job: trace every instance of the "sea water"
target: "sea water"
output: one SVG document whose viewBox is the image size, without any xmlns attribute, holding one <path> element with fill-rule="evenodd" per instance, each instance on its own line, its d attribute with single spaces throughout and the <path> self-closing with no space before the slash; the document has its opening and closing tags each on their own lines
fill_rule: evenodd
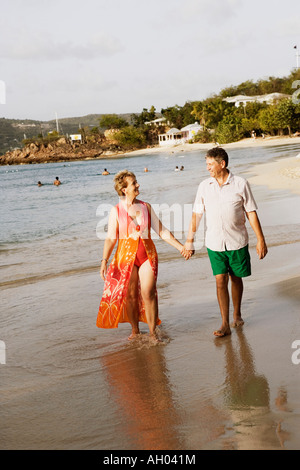
<svg viewBox="0 0 300 470">
<path fill-rule="evenodd" d="M 194 432 L 195 418 L 189 409 L 191 387 L 180 379 L 180 365 L 188 353 L 186 337 L 190 338 L 189 347 L 198 348 L 193 342 L 194 335 L 214 318 L 209 302 L 215 295 L 213 282 L 205 250 L 198 250 L 201 264 L 183 261 L 178 252 L 162 241 L 155 240 L 159 257 L 158 295 L 167 348 L 132 348 L 125 342 L 129 331 L 124 324 L 118 330 L 100 331 L 95 325 L 103 284 L 98 272 L 104 241 L 96 235 L 102 208 L 119 203 L 113 187 L 113 176 L 125 168 L 135 173 L 140 186 L 140 198 L 150 203 L 164 215 L 173 204 L 191 209 L 199 182 L 207 176 L 204 151 L 186 152 L 172 149 L 167 153 L 158 151 L 154 154 L 75 162 L 0 167 L 1 195 L 1 234 L 0 245 L 1 267 L 1 326 L 0 339 L 6 346 L 6 363 L 0 365 L 1 383 L 1 411 L 0 448 L 5 449 L 137 449 L 181 449 L 192 448 Z M 262 223 L 271 244 L 294 243 L 299 232 L 298 198 L 284 191 L 270 193 L 265 187 L 254 187 L 253 191 L 262 212 Z M 299 146 L 288 146 L 228 150 L 232 173 L 244 175 L 253 165 L 299 154 Z M 197 399 L 208 409 L 207 389 L 222 387 L 215 364 L 209 356 L 203 358 L 210 370 L 215 369 L 215 374 L 201 375 L 202 391 Z M 188 289 L 192 282 L 193 294 L 204 300 L 206 307 L 200 319 L 189 305 Z M 290 210 L 275 219 L 270 217 L 268 206 L 275 198 L 279 207 L 288 198 Z M 221 418 L 217 415 L 207 414 L 207 426 L 215 420 L 216 428 Z M 57 187 L 52 184 L 57 175 L 63 183 Z M 181 383 L 181 397 L 179 391 L 171 383 Z M 176 166 L 184 166 L 184 171 L 174 172 Z M 108 168 L 110 175 L 102 176 L 103 168 Z M 165 218 L 172 230 L 173 218 Z M 204 435 L 199 436 L 199 442 L 206 443 Z"/>
</svg>

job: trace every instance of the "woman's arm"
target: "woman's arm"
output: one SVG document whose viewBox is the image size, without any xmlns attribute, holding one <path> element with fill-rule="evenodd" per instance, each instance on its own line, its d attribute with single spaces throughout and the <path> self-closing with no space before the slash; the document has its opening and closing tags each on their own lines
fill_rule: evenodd
<svg viewBox="0 0 300 470">
<path fill-rule="evenodd" d="M 115 207 L 113 207 L 110 213 L 108 224 L 108 230 L 106 239 L 104 243 L 102 261 L 101 259 L 100 275 L 104 281 L 106 276 L 107 270 L 107 264 L 118 238 L 118 224 L 117 211 Z"/>
<path fill-rule="evenodd" d="M 164 227 L 162 223 L 152 208 L 150 204 L 146 203 L 151 217 L 151 226 L 154 231 L 159 235 L 161 239 L 165 241 L 172 246 L 182 253 L 184 248 L 183 246 L 166 227 Z"/>
</svg>

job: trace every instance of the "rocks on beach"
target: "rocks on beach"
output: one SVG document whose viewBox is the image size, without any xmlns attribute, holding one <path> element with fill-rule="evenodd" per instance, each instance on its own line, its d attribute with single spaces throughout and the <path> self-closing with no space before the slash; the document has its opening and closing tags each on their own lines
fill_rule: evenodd
<svg viewBox="0 0 300 470">
<path fill-rule="evenodd" d="M 69 142 L 64 136 L 56 141 L 47 144 L 38 142 L 38 141 L 30 143 L 23 148 L 10 151 L 0 157 L 0 165 L 26 164 L 37 163 L 44 163 L 79 160 L 90 159 L 108 156 L 117 155 L 123 152 L 115 145 L 110 143 L 98 144 L 90 143 L 75 145 Z"/>
</svg>

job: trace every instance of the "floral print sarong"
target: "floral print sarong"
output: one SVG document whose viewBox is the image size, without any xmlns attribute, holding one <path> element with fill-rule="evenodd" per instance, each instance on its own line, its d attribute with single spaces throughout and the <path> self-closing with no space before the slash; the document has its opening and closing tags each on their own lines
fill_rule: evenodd
<svg viewBox="0 0 300 470">
<path fill-rule="evenodd" d="M 126 306 L 126 301 L 128 285 L 135 260 L 140 238 L 142 240 L 156 280 L 158 269 L 158 259 L 156 249 L 151 236 L 151 224 L 150 215 L 146 203 L 139 201 L 137 202 L 138 210 L 136 219 L 138 222 L 138 226 L 135 222 L 128 214 L 124 206 L 120 203 L 116 206 L 118 215 L 119 230 L 118 237 L 118 244 L 116 252 L 108 269 L 104 285 L 103 295 L 101 300 L 98 314 L 96 324 L 99 328 L 117 328 L 119 323 L 129 322 Z M 138 290 L 138 295 L 139 321 L 147 323 L 144 304 L 142 298 L 139 283 Z M 162 322 L 157 318 L 157 325 Z"/>
</svg>

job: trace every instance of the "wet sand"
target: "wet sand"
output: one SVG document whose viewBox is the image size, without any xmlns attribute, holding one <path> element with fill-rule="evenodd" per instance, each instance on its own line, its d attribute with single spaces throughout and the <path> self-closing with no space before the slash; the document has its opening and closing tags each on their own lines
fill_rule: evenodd
<svg viewBox="0 0 300 470">
<path fill-rule="evenodd" d="M 171 270 L 166 256 L 159 264 L 158 293 L 162 325 L 160 329 L 162 344 L 155 346 L 149 343 L 146 324 L 141 327 L 142 335 L 134 341 L 127 342 L 129 326 L 125 324 L 114 330 L 98 330 L 95 325 L 102 287 L 97 269 L 65 274 L 63 283 L 61 277 L 50 277 L 35 283 L 17 285 L 17 290 L 7 286 L 2 306 L 17 323 L 7 335 L 7 367 L 0 368 L 2 381 L 0 443 L 0 449 L 141 450 L 186 450 L 299 449 L 300 429 L 299 409 L 300 365 L 294 360 L 300 357 L 292 343 L 300 339 L 299 303 L 300 299 L 299 241 L 299 216 L 295 216 L 299 203 L 298 193 L 289 193 L 290 185 L 279 186 L 271 176 L 276 163 L 270 163 L 263 179 L 258 181 L 260 217 L 267 229 L 268 256 L 260 262 L 256 257 L 254 237 L 250 236 L 250 250 L 252 261 L 252 277 L 246 278 L 242 313 L 246 324 L 225 338 L 214 338 L 213 332 L 221 323 L 215 292 L 215 283 L 206 253 L 202 249 L 191 260 L 173 259 Z M 272 227 L 279 222 L 290 224 L 291 238 L 285 243 L 272 235 Z M 288 158 L 281 169 L 292 169 Z M 266 171 L 261 164 L 250 172 Z M 31 315 L 21 310 L 25 304 Z M 269 198 L 270 191 L 279 197 Z M 292 178 L 299 185 L 300 179 Z"/>
<path fill-rule="evenodd" d="M 19 287 L 18 299 L 11 298 L 11 310 L 16 302 L 27 302 L 32 311 L 39 312 L 33 319 L 19 317 L 22 326 L 8 338 L 9 350 L 8 366 L 2 374 L 2 385 L 8 385 L 1 395 L 2 409 L 0 440 L 2 449 L 172 450 L 235 449 L 299 449 L 300 424 L 299 415 L 299 366 L 292 363 L 292 343 L 299 338 L 300 275 L 294 259 L 299 243 L 270 248 L 269 260 L 264 263 L 257 261 L 252 247 L 253 277 L 246 281 L 243 307 L 244 327 L 233 330 L 231 336 L 222 339 L 214 338 L 212 332 L 220 323 L 214 287 L 207 256 L 199 257 L 187 262 L 178 261 L 174 267 L 174 277 L 169 277 L 167 263 L 160 264 L 160 277 L 163 281 L 158 286 L 162 324 L 160 332 L 163 343 L 158 346 L 149 345 L 146 324 L 141 329 L 143 334 L 136 341 L 127 342 L 128 325 L 122 325 L 116 330 L 96 330 L 95 319 L 99 298 L 99 282 L 97 273 L 66 277 L 63 287 L 59 278 L 40 283 L 38 295 L 34 285 Z M 39 310 L 40 297 L 46 293 L 50 301 Z M 273 277 L 275 272 L 279 272 L 278 281 Z"/>
</svg>

